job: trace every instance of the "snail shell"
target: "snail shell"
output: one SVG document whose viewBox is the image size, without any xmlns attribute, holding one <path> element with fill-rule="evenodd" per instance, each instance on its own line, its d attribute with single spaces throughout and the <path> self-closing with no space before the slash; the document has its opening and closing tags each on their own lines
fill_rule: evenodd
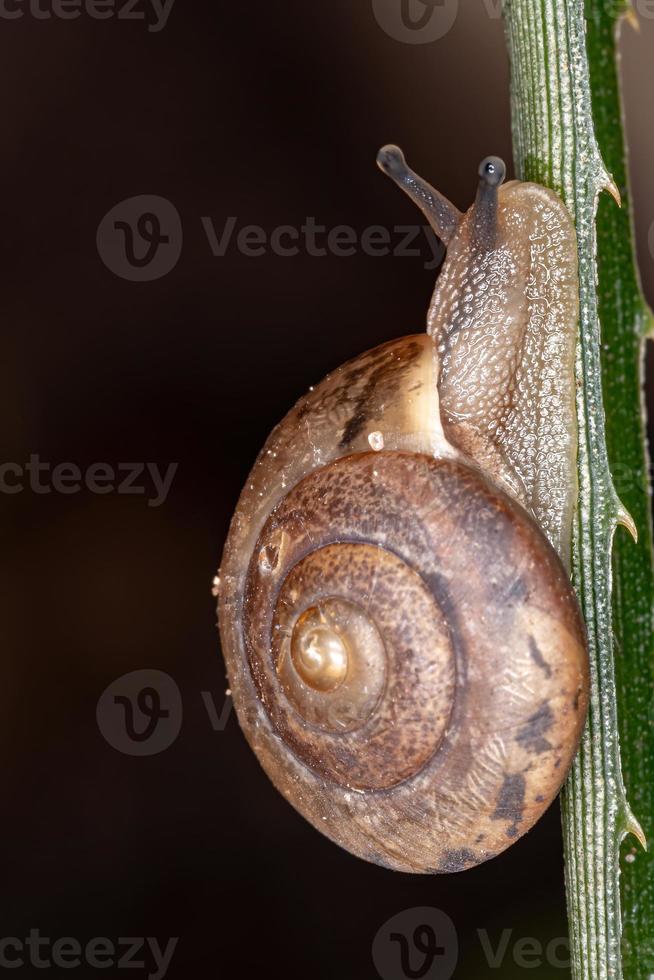
<svg viewBox="0 0 654 980">
<path fill-rule="evenodd" d="M 464 216 L 407 168 L 397 148 L 386 148 L 379 162 L 425 211 L 449 249 L 429 315 L 429 333 L 394 340 L 338 368 L 301 400 L 269 437 L 250 475 L 234 516 L 223 556 L 219 613 L 222 645 L 239 722 L 265 770 L 279 790 L 320 831 L 358 856 L 396 870 L 434 873 L 464 870 L 500 853 L 531 827 L 556 796 L 576 751 L 588 703 L 588 667 L 584 629 L 565 566 L 576 494 L 573 364 L 577 305 L 574 232 L 562 202 L 544 188 L 514 182 L 500 189 L 504 165 L 492 158 L 482 164 L 477 201 Z"/>
</svg>

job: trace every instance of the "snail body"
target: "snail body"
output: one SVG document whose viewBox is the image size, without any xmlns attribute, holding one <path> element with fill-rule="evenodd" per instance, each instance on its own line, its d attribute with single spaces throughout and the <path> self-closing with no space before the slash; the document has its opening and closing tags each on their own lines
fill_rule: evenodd
<svg viewBox="0 0 654 980">
<path fill-rule="evenodd" d="M 359 857 L 402 871 L 434 873 L 464 870 L 497 855 L 531 827 L 555 798 L 571 763 L 585 720 L 588 698 L 588 665 L 583 624 L 566 569 L 576 494 L 574 349 L 578 310 L 574 227 L 560 199 L 542 187 L 514 182 L 501 187 L 505 168 L 495 157 L 483 162 L 476 202 L 464 216 L 407 167 L 398 149 L 382 149 L 378 162 L 422 208 L 448 249 L 428 316 L 428 332 L 393 340 L 344 364 L 307 393 L 272 432 L 255 463 L 234 515 L 222 560 L 219 617 L 222 645 L 239 722 L 272 782 L 315 827 Z"/>
</svg>

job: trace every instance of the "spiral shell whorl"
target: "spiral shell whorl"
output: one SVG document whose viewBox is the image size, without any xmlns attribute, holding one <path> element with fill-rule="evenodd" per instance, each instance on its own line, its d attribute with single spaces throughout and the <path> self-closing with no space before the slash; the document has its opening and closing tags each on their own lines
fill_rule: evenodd
<svg viewBox="0 0 654 980">
<path fill-rule="evenodd" d="M 247 570 L 238 648 L 226 643 L 229 672 L 241 724 L 273 782 L 314 825 L 357 855 L 405 871 L 456 871 L 484 861 L 505 849 L 533 824 L 557 793 L 577 745 L 586 710 L 587 666 L 580 615 L 560 562 L 530 518 L 513 501 L 490 486 L 477 470 L 457 462 L 412 453 L 382 452 L 344 457 L 310 473 L 279 502 L 261 531 Z M 304 662 L 296 647 L 308 642 L 310 661 Z"/>
<path fill-rule="evenodd" d="M 270 594 L 255 565 L 249 578 L 244 620 L 252 672 L 274 728 L 304 762 L 316 772 L 342 786 L 360 789 L 387 789 L 417 772 L 437 749 L 451 713 L 455 682 L 455 664 L 444 615 L 420 576 L 391 551 L 367 543 L 345 542 L 327 544 L 301 558 L 288 574 L 278 594 L 270 634 L 258 628 Z M 347 675 L 337 687 L 320 693 L 305 683 L 292 662 L 291 648 L 306 611 L 325 609 L 325 624 L 333 635 L 342 637 L 349 661 Z M 309 525 L 306 534 L 324 536 L 327 529 Z M 286 515 L 278 512 L 272 520 L 284 522 Z M 308 482 L 320 483 L 324 470 Z M 338 540 L 338 525 L 329 536 Z M 336 615 L 329 621 L 330 607 Z"/>
</svg>

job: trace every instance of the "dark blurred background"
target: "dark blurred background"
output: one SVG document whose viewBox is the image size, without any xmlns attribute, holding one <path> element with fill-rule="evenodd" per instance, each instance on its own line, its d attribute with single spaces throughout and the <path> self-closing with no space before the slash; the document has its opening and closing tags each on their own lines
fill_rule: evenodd
<svg viewBox="0 0 654 980">
<path fill-rule="evenodd" d="M 337 848 L 303 821 L 270 785 L 224 706 L 226 685 L 210 589 L 239 490 L 267 433 L 303 391 L 337 364 L 388 339 L 422 329 L 435 275 L 426 238 L 418 255 L 313 255 L 243 254 L 235 240 L 243 225 L 300 227 L 312 216 L 322 226 L 385 227 L 421 223 L 409 202 L 375 168 L 376 149 L 389 140 L 403 145 L 412 164 L 463 209 L 473 201 L 478 160 L 491 152 L 511 159 L 507 67 L 501 23 L 482 2 L 464 3 L 449 31 L 429 44 L 403 44 L 384 21 L 382 0 L 240 4 L 176 0 L 164 25 L 149 0 L 106 19 L 49 17 L 8 0 L 0 17 L 2 336 L 0 407 L 4 460 L 21 467 L 38 453 L 46 486 L 56 464 L 75 464 L 85 480 L 92 463 L 177 465 L 169 492 L 158 507 L 148 470 L 133 479 L 145 493 L 39 492 L 1 493 L 4 664 L 0 761 L 4 779 L 1 937 L 48 937 L 39 954 L 50 960 L 55 939 L 69 936 L 82 945 L 103 936 L 118 950 L 105 972 L 117 976 L 120 937 L 179 937 L 166 976 L 284 976 L 374 980 L 373 939 L 390 918 L 404 912 L 409 935 L 426 905 L 449 916 L 458 936 L 457 978 L 567 977 L 564 947 L 547 945 L 566 935 L 558 806 L 505 856 L 459 876 L 409 877 L 365 864 Z M 654 205 L 651 93 L 654 87 L 654 20 L 642 20 L 640 34 L 625 28 L 623 67 L 640 263 L 647 295 L 654 300 L 654 262 L 647 246 Z M 166 672 L 179 690 L 184 713 L 173 707 L 169 746 L 146 756 L 129 755 L 102 691 L 122 676 L 146 669 Z M 121 234 L 97 233 L 104 215 L 131 197 L 164 197 L 179 213 L 184 241 L 172 222 L 163 260 L 174 267 L 150 282 L 120 257 Z M 230 215 L 237 225 L 223 256 L 213 256 L 206 232 L 212 226 L 219 239 Z M 36 976 L 29 952 L 1 946 L 6 959 L 22 955 L 26 965 L 15 975 Z M 73 977 L 98 975 L 84 952 Z M 148 950 L 138 976 L 157 975 Z M 6 486 L 21 481 L 16 468 L 4 471 Z M 116 211 L 128 222 L 139 202 Z"/>
</svg>

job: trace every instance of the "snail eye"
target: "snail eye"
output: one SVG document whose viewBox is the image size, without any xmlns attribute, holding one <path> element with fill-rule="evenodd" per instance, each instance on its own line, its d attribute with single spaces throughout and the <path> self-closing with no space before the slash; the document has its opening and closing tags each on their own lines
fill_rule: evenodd
<svg viewBox="0 0 654 980">
<path fill-rule="evenodd" d="M 498 157 L 491 156 L 486 158 L 481 162 L 478 172 L 480 178 L 490 186 L 495 187 L 499 186 L 504 181 L 506 174 L 506 167 L 503 161 Z"/>
</svg>

